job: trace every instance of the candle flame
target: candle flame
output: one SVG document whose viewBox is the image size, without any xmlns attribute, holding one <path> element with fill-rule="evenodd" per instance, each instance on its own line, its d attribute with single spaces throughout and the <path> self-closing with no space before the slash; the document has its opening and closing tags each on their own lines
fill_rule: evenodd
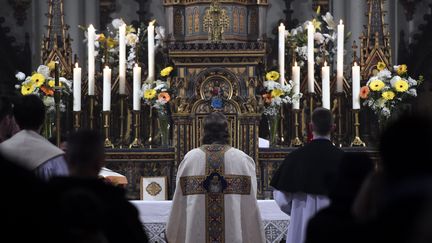
<svg viewBox="0 0 432 243">
<path fill-rule="evenodd" d="M 325 60 L 324 65 L 325 66 L 327 66 L 327 62 Z"/>
<path fill-rule="evenodd" d="M 340 20 L 340 25 L 344 24 L 343 23 L 343 20 L 341 18 Z"/>
<path fill-rule="evenodd" d="M 75 66 L 77 69 L 78 67 L 78 63 L 76 61 Z"/>
<path fill-rule="evenodd" d="M 280 23 L 280 27 L 284 27 L 285 25 L 282 23 Z"/>
<path fill-rule="evenodd" d="M 149 26 L 154 26 L 154 25 L 156 21 L 155 19 L 149 22 Z"/>
<path fill-rule="evenodd" d="M 109 65 L 108 67 L 106 64 L 105 69 L 109 69 Z"/>
<path fill-rule="evenodd" d="M 294 66 L 297 66 L 297 62 L 296 60 Z"/>
<path fill-rule="evenodd" d="M 354 66 L 358 66 L 356 62 L 354 62 Z"/>
<path fill-rule="evenodd" d="M 93 25 L 91 24 L 90 23 L 89 29 L 94 30 L 95 29 Z"/>
<path fill-rule="evenodd" d="M 135 63 L 135 67 L 139 68 L 137 67 L 139 67 L 137 63 Z"/>
</svg>

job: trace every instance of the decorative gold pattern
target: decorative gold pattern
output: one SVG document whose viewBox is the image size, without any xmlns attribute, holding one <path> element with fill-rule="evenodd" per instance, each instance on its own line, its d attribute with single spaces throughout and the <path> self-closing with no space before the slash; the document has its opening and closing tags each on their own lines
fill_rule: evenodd
<svg viewBox="0 0 432 243">
<path fill-rule="evenodd" d="M 179 35 L 183 34 L 183 15 L 181 11 L 180 10 L 176 10 L 176 12 L 174 16 L 174 33 L 175 35 Z"/>
<path fill-rule="evenodd" d="M 198 8 L 196 8 L 195 7 L 193 16 L 194 18 L 194 31 L 195 33 L 199 33 L 200 31 L 200 16 Z"/>
<path fill-rule="evenodd" d="M 229 29 L 230 20 L 227 14 L 227 10 L 220 7 L 219 0 L 212 0 L 210 7 L 206 11 L 204 18 L 204 22 L 203 27 L 206 32 L 208 32 L 208 40 L 213 43 L 220 43 L 223 39 L 223 34 L 225 30 Z"/>
<path fill-rule="evenodd" d="M 147 191 L 149 195 L 153 196 L 157 196 L 162 190 L 162 187 L 156 182 L 152 182 L 146 187 L 146 191 Z"/>
</svg>

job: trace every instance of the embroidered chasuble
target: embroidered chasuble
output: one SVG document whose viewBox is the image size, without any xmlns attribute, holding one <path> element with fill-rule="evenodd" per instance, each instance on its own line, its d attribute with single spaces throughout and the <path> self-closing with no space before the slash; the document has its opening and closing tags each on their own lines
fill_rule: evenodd
<svg viewBox="0 0 432 243">
<path fill-rule="evenodd" d="M 220 243 L 243 242 L 266 242 L 256 198 L 257 187 L 254 161 L 247 155 L 241 151 L 226 145 L 205 145 L 189 152 L 179 166 L 176 184 L 176 189 L 173 200 L 173 205 L 165 234 L 169 243 L 192 242 Z"/>
</svg>

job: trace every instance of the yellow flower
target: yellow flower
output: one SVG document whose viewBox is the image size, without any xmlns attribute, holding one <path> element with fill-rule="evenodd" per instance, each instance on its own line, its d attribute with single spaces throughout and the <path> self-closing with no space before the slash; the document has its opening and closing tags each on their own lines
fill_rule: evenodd
<svg viewBox="0 0 432 243">
<path fill-rule="evenodd" d="M 317 29 L 320 30 L 321 30 L 321 25 L 322 23 L 314 18 L 312 21 L 312 23 L 316 31 Z"/>
<path fill-rule="evenodd" d="M 55 68 L 55 62 L 54 61 L 50 61 L 47 65 L 50 71 L 54 70 Z"/>
<path fill-rule="evenodd" d="M 274 97 L 279 97 L 285 93 L 281 90 L 279 89 L 275 89 L 271 91 L 271 96 Z"/>
<path fill-rule="evenodd" d="M 34 73 L 31 77 L 31 81 L 37 86 L 35 87 L 39 87 L 43 85 L 45 81 L 45 79 L 44 75 L 43 75 L 39 73 Z"/>
<path fill-rule="evenodd" d="M 395 93 L 392 91 L 386 91 L 382 93 L 382 97 L 386 100 L 391 100 L 395 97 Z"/>
<path fill-rule="evenodd" d="M 385 86 L 384 82 L 380 80 L 376 79 L 376 80 L 371 81 L 369 85 L 370 89 L 373 91 L 378 91 L 382 90 Z"/>
<path fill-rule="evenodd" d="M 49 87 L 55 87 L 55 80 L 49 80 L 48 83 Z M 60 81 L 59 84 L 60 88 L 62 85 L 62 84 Z"/>
<path fill-rule="evenodd" d="M 397 92 L 404 92 L 408 90 L 409 86 L 407 82 L 403 80 L 399 80 L 395 82 L 395 88 Z"/>
<path fill-rule="evenodd" d="M 318 16 L 320 14 L 321 6 L 320 8 L 320 4 L 317 8 L 316 13 Z"/>
<path fill-rule="evenodd" d="M 126 32 L 127 34 L 132 33 L 136 33 L 136 29 L 131 25 L 127 25 L 126 28 Z"/>
<path fill-rule="evenodd" d="M 117 43 L 113 38 L 109 37 L 108 39 L 107 37 L 107 47 L 111 49 L 115 47 L 117 44 Z"/>
<path fill-rule="evenodd" d="M 271 71 L 266 74 L 266 79 L 269 80 L 275 81 L 279 79 L 280 75 L 277 71 Z"/>
<path fill-rule="evenodd" d="M 397 69 L 397 71 L 396 69 L 398 75 L 402 75 L 406 73 L 407 71 L 407 65 L 403 64 L 401 65 L 399 65 Z"/>
<path fill-rule="evenodd" d="M 21 87 L 21 91 L 22 95 L 28 95 L 33 93 L 35 89 L 35 87 L 34 83 L 30 82 L 28 82 L 24 84 Z"/>
<path fill-rule="evenodd" d="M 102 32 L 99 36 L 98 41 L 101 42 L 105 42 L 106 38 L 104 34 Z"/>
<path fill-rule="evenodd" d="M 147 89 L 144 93 L 144 98 L 147 99 L 153 99 L 156 95 L 156 90 L 152 89 Z"/>
<path fill-rule="evenodd" d="M 386 64 L 383 62 L 378 62 L 377 67 L 378 70 L 381 71 L 385 69 L 386 68 Z"/>
<path fill-rule="evenodd" d="M 161 71 L 160 73 L 162 77 L 166 77 L 167 76 L 173 71 L 173 67 L 169 66 L 170 67 L 167 67 L 162 70 Z"/>
</svg>

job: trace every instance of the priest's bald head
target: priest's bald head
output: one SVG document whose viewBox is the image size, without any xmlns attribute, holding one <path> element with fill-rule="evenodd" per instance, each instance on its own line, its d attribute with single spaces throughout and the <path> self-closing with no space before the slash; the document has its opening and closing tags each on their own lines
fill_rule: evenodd
<svg viewBox="0 0 432 243">
<path fill-rule="evenodd" d="M 229 139 L 230 139 L 228 131 L 228 122 L 226 116 L 222 113 L 218 112 L 214 112 L 210 114 L 204 119 L 204 127 L 203 144 L 229 144 Z"/>
</svg>

